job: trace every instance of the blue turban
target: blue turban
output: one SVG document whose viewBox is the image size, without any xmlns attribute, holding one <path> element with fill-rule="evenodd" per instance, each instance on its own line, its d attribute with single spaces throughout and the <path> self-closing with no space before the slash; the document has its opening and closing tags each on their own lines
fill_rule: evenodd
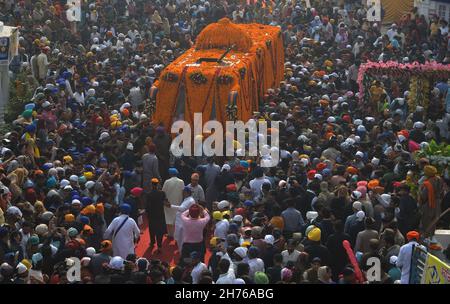
<svg viewBox="0 0 450 304">
<path fill-rule="evenodd" d="M 85 165 L 84 168 L 85 171 L 89 171 L 91 172 L 95 171 L 95 170 L 94 166 L 90 165 Z"/>
<path fill-rule="evenodd" d="M 239 226 L 235 223 L 231 223 L 229 226 L 229 233 L 233 233 L 237 234 L 239 230 Z"/>
<path fill-rule="evenodd" d="M 31 125 L 26 126 L 25 131 L 31 133 L 35 132 L 36 130 L 36 126 L 33 124 L 29 124 Z"/>
<path fill-rule="evenodd" d="M 53 168 L 53 164 L 50 163 L 46 163 L 42 166 L 42 170 L 46 171 L 50 169 L 51 168 Z"/>
<path fill-rule="evenodd" d="M 325 176 L 330 176 L 331 174 L 331 170 L 328 168 L 326 168 L 322 170 L 322 175 Z"/>
<path fill-rule="evenodd" d="M 81 199 L 79 195 L 72 195 L 72 200 L 80 200 Z"/>
<path fill-rule="evenodd" d="M 85 207 L 92 204 L 93 202 L 91 198 L 87 197 L 83 197 L 81 200 L 81 202 L 83 206 L 84 207 Z"/>
<path fill-rule="evenodd" d="M 192 188 L 188 186 L 185 186 L 183 190 L 184 191 L 190 193 L 192 193 Z"/>
<path fill-rule="evenodd" d="M 252 207 L 254 204 L 254 202 L 250 200 L 246 200 L 244 203 L 244 206 L 248 207 Z"/>
<path fill-rule="evenodd" d="M 49 188 L 54 188 L 56 186 L 57 182 L 55 178 L 54 177 L 50 177 L 47 181 L 46 183 L 46 187 Z"/>
<path fill-rule="evenodd" d="M 65 79 L 69 79 L 72 75 L 70 72 L 66 71 L 62 73 L 62 77 Z"/>
<path fill-rule="evenodd" d="M 84 224 L 87 225 L 89 225 L 90 221 L 89 217 L 82 215 L 79 217 L 79 221 Z"/>
<path fill-rule="evenodd" d="M 83 184 L 87 182 L 87 180 L 85 176 L 80 176 L 79 179 L 79 183 Z"/>
<path fill-rule="evenodd" d="M 170 167 L 168 172 L 170 174 L 168 175 L 177 176 L 179 173 L 177 169 L 172 167 L 171 169 Z"/>
<path fill-rule="evenodd" d="M 123 203 L 125 204 L 120 205 L 120 212 L 123 214 L 125 214 L 129 215 L 131 212 L 131 206 L 129 204 Z"/>
<path fill-rule="evenodd" d="M 71 191 L 72 198 L 75 196 L 79 196 L 79 192 L 76 190 L 72 190 L 74 191 Z"/>
<path fill-rule="evenodd" d="M 36 105 L 34 103 L 30 103 L 25 105 L 25 110 L 34 110 L 34 109 Z"/>
<path fill-rule="evenodd" d="M 241 160 L 240 163 L 241 166 L 245 168 L 248 168 L 249 167 L 249 163 L 247 161 L 243 160 Z"/>
</svg>

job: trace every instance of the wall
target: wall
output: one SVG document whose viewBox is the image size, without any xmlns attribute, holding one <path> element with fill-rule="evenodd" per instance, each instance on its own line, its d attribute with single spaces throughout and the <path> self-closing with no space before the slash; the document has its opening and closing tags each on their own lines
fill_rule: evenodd
<svg viewBox="0 0 450 304">
<path fill-rule="evenodd" d="M 415 0 L 414 3 L 415 6 L 418 7 L 420 16 L 421 15 L 423 15 L 427 18 L 434 15 L 438 15 L 442 18 L 446 19 L 447 21 L 450 20 L 450 1 L 444 1 L 422 0 Z"/>
</svg>

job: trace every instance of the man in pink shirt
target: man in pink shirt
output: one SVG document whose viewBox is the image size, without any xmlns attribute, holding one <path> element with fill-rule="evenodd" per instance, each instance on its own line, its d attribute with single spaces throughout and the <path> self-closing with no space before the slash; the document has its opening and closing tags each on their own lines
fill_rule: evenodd
<svg viewBox="0 0 450 304">
<path fill-rule="evenodd" d="M 184 263 L 184 259 L 189 257 L 191 252 L 196 251 L 200 253 L 201 257 L 201 261 L 203 261 L 205 251 L 203 230 L 209 221 L 210 217 L 207 211 L 203 209 L 200 205 L 194 204 L 186 211 L 182 213 L 181 217 L 183 228 L 183 244 L 181 252 L 181 263 Z"/>
</svg>

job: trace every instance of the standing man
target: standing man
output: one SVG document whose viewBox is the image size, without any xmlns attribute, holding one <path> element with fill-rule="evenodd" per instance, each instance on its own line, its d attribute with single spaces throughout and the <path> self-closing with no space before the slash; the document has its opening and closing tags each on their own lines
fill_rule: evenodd
<svg viewBox="0 0 450 304">
<path fill-rule="evenodd" d="M 113 220 L 105 232 L 104 237 L 106 239 L 111 240 L 113 247 L 113 255 L 122 257 L 124 260 L 130 254 L 135 254 L 135 243 L 137 243 L 139 239 L 140 233 L 140 229 L 136 223 L 129 215 L 131 211 L 131 206 L 127 204 L 121 204 L 120 209 L 121 215 L 113 219 Z"/>
<path fill-rule="evenodd" d="M 48 72 L 49 61 L 48 60 L 47 54 L 50 49 L 47 45 L 46 47 L 41 48 L 41 52 L 37 57 L 36 61 L 38 69 L 38 77 L 40 82 L 41 82 L 46 79 Z"/>
<path fill-rule="evenodd" d="M 144 199 L 144 203 L 145 209 L 147 213 L 148 219 L 148 224 L 150 239 L 150 250 L 152 250 L 156 241 L 157 247 L 156 254 L 159 254 L 161 252 L 163 236 L 166 231 L 166 227 L 164 209 L 164 204 L 167 199 L 165 193 L 161 190 L 158 189 L 159 184 L 159 180 L 154 177 L 151 181 L 151 188 L 150 192 L 146 193 Z"/>
<path fill-rule="evenodd" d="M 175 228 L 174 237 L 177 243 L 179 251 L 181 251 L 183 246 L 183 224 L 182 220 L 181 215 L 193 205 L 196 203 L 192 196 L 192 191 L 190 187 L 186 186 L 183 190 L 183 202 L 179 205 L 173 205 L 169 203 L 171 202 L 166 202 L 166 207 L 171 208 L 176 210 L 175 224 Z"/>
<path fill-rule="evenodd" d="M 425 180 L 419 189 L 419 202 L 421 205 L 422 211 L 422 215 L 421 224 L 422 230 L 426 237 L 434 233 L 435 229 L 435 223 L 433 226 L 432 223 L 440 217 L 441 212 L 440 208 L 442 200 L 444 196 L 444 189 L 445 185 L 441 178 L 437 175 L 437 171 L 436 167 L 429 165 L 424 167 Z"/>
<path fill-rule="evenodd" d="M 144 190 L 150 190 L 151 180 L 152 178 L 156 178 L 160 179 L 159 168 L 158 163 L 158 159 L 155 154 L 156 150 L 156 148 L 154 144 L 150 144 L 147 148 L 147 153 L 146 153 L 142 156 L 143 168 L 143 178 Z"/>
<path fill-rule="evenodd" d="M 166 133 L 163 126 L 158 126 L 156 129 L 156 134 L 153 138 L 153 141 L 156 147 L 156 156 L 158 157 L 160 174 L 162 178 L 162 180 L 166 180 L 168 176 L 169 162 L 169 158 L 170 152 L 169 154 L 171 140 L 170 136 Z"/>
<path fill-rule="evenodd" d="M 191 182 L 188 186 L 192 189 L 192 195 L 196 203 L 201 205 L 205 203 L 205 195 L 204 191 L 202 187 L 199 183 L 199 180 L 200 178 L 198 173 L 193 173 L 191 177 Z"/>
<path fill-rule="evenodd" d="M 411 267 L 411 260 L 413 252 L 415 247 L 419 246 L 425 250 L 425 248 L 418 243 L 420 236 L 419 232 L 413 231 L 409 231 L 406 236 L 408 243 L 402 246 L 399 253 L 398 258 L 396 262 L 396 266 L 401 269 L 401 284 L 409 284 Z"/>
<path fill-rule="evenodd" d="M 216 179 L 220 172 L 220 166 L 216 165 L 213 157 L 208 158 L 208 164 L 206 165 L 205 176 L 206 186 L 206 206 L 208 210 L 212 210 L 212 203 L 217 200 L 218 196 L 218 191 L 215 183 Z"/>
<path fill-rule="evenodd" d="M 207 211 L 197 204 L 193 204 L 189 209 L 181 214 L 181 219 L 183 227 L 183 243 L 182 247 L 181 260 L 188 257 L 190 253 L 196 251 L 200 253 L 200 260 L 203 261 L 205 251 L 204 238 L 203 230 L 209 221 L 210 217 Z"/>
<path fill-rule="evenodd" d="M 168 201 L 170 205 L 174 205 L 179 206 L 183 199 L 184 181 L 177 177 L 178 175 L 178 170 L 175 168 L 169 168 L 169 171 L 168 171 L 170 178 L 164 182 L 162 190 L 165 194 Z M 168 237 L 173 239 L 174 235 L 174 227 L 176 215 L 177 211 L 176 208 L 172 208 L 165 206 L 164 211 L 167 228 Z"/>
</svg>

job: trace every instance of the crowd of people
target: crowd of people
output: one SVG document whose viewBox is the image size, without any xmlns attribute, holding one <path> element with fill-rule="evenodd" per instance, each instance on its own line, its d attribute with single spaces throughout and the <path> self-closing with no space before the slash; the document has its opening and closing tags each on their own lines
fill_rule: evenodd
<svg viewBox="0 0 450 304">
<path fill-rule="evenodd" d="M 440 144 L 448 141 L 449 101 L 447 78 L 434 79 L 429 93 L 431 106 L 408 108 L 409 83 L 382 76 L 373 83 L 369 101 L 359 97 L 358 78 L 359 66 L 368 61 L 429 62 L 450 63 L 448 20 L 419 15 L 416 8 L 393 25 L 366 21 L 366 8 L 358 1 L 310 1 L 311 9 L 303 1 L 131 0 L 82 1 L 82 21 L 77 23 L 67 21 L 65 0 L 18 1 L 0 0 L 0 21 L 20 28 L 19 53 L 10 65 L 12 79 L 26 74 L 26 88 L 34 92 L 2 138 L 0 173 L 0 278 L 1 284 L 71 284 L 71 268 L 80 260 L 81 274 L 74 283 L 228 284 L 307 283 L 332 284 L 367 283 L 368 258 L 377 257 L 381 262 L 381 274 L 376 283 L 409 283 L 413 247 L 419 247 L 448 262 L 450 250 L 441 246 L 433 236 L 436 228 L 449 229 L 449 214 L 440 215 L 450 207 L 449 174 L 446 164 L 435 165 L 429 158 L 417 158 L 415 146 L 426 148 L 432 140 Z M 170 152 L 170 126 L 154 125 L 146 110 L 146 101 L 153 83 L 167 65 L 194 44 L 196 35 L 208 24 L 225 17 L 239 23 L 262 23 L 281 27 L 285 48 L 285 81 L 266 93 L 254 118 L 280 122 L 280 148 L 274 148 L 282 160 L 275 168 L 259 167 L 259 157 L 174 157 Z M 140 258 L 135 251 L 147 224 L 150 236 L 150 256 Z M 177 245 L 180 258 L 174 262 L 161 260 L 164 253 L 163 238 Z"/>
</svg>

